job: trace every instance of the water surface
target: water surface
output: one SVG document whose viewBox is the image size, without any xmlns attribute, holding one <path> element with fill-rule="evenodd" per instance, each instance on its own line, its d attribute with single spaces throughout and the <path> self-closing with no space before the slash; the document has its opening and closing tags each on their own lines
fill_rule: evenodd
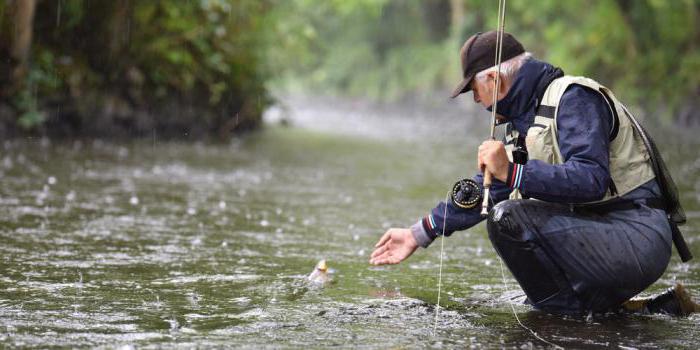
<svg viewBox="0 0 700 350">
<path fill-rule="evenodd" d="M 485 116 L 453 107 L 374 110 L 351 104 L 311 105 L 304 100 L 270 112 L 272 119 L 291 118 L 292 127 L 271 126 L 226 144 L 165 142 L 157 139 L 132 142 L 20 140 L 6 141 L 0 145 L 0 343 L 10 347 L 173 347 L 322 348 L 336 346 L 351 348 L 497 347 L 517 348 L 548 347 L 519 326 L 508 304 L 522 294 L 507 271 L 507 285 L 502 282 L 500 266 L 482 224 L 445 240 L 442 301 L 445 305 L 433 334 L 440 242 L 394 267 L 371 267 L 367 262 L 373 245 L 386 228 L 411 225 L 442 198 L 455 180 L 474 173 L 474 151 L 486 129 Z M 515 307 L 522 322 L 549 341 L 571 348 L 699 348 L 699 316 L 679 319 L 662 316 L 596 316 L 586 319 L 550 316 L 517 303 Z M 659 141 L 682 190 L 690 224 L 682 228 L 695 254 L 700 255 L 700 175 L 700 159 L 692 142 L 672 135 Z M 675 254 L 666 272 L 648 292 L 656 294 L 680 280 L 699 296 L 698 259 L 683 265 Z M 305 277 L 323 257 L 334 271 L 334 283 L 322 288 L 306 284 Z"/>
</svg>

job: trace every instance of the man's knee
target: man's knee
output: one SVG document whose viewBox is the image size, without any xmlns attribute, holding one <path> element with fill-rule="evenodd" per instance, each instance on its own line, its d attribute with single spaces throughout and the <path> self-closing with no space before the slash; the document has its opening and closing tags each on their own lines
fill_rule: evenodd
<svg viewBox="0 0 700 350">
<path fill-rule="evenodd" d="M 524 201 L 520 200 L 506 200 L 497 204 L 490 210 L 487 222 L 487 228 L 491 242 L 495 245 L 504 241 L 521 241 L 523 238 L 523 231 L 521 223 L 518 222 L 516 213 Z"/>
</svg>

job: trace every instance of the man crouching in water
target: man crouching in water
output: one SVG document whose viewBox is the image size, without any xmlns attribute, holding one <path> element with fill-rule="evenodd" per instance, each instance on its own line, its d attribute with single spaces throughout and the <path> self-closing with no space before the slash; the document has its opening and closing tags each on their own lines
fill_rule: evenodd
<svg viewBox="0 0 700 350">
<path fill-rule="evenodd" d="M 512 35 L 504 32 L 500 75 L 501 86 L 496 86 L 497 69 L 493 65 L 496 48 L 496 31 L 472 35 L 460 50 L 464 78 L 451 97 L 472 90 L 474 101 L 491 110 L 496 88 L 500 122 L 508 122 L 506 142 L 489 140 L 481 144 L 478 153 L 478 169 L 487 169 L 496 180 L 491 187 L 491 199 L 495 204 L 489 212 L 487 227 L 491 242 L 535 308 L 554 313 L 582 314 L 623 309 L 684 315 L 700 310 L 680 284 L 654 298 L 629 300 L 659 279 L 671 257 L 672 231 L 684 218 L 680 205 L 669 209 L 663 188 L 674 187 L 656 180 L 672 181 L 667 174 L 656 175 L 657 153 L 647 143 L 647 136 L 626 109 L 607 88 L 590 79 L 565 75 L 561 69 L 533 58 Z M 410 228 L 392 228 L 381 237 L 370 259 L 371 265 L 396 264 L 406 259 L 420 246 L 426 248 L 442 231 L 447 237 L 455 231 L 468 229 L 482 220 L 479 206 L 467 209 L 451 200 L 440 204 Z M 483 177 L 479 172 L 473 180 L 477 187 L 482 187 Z M 527 155 L 514 157 L 513 148 Z M 670 217 L 683 217 L 673 222 Z"/>
</svg>

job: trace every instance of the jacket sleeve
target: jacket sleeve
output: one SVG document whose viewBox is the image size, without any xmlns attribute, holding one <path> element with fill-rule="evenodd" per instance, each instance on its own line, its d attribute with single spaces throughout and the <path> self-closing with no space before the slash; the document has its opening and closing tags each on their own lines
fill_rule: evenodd
<svg viewBox="0 0 700 350">
<path fill-rule="evenodd" d="M 425 248 L 431 244 L 438 236 L 443 234 L 443 227 L 445 236 L 450 236 L 453 232 L 469 228 L 477 224 L 483 220 L 480 214 L 481 210 L 481 203 L 470 209 L 466 209 L 456 206 L 451 200 L 446 203 L 441 201 L 436 207 L 432 209 L 431 213 L 414 224 L 411 228 L 412 233 L 419 245 Z M 507 199 L 511 191 L 504 183 L 494 179 L 490 190 L 491 206 L 505 199 Z M 479 173 L 473 178 L 483 190 L 483 175 Z"/>
<path fill-rule="evenodd" d="M 610 186 L 609 157 L 609 135 L 612 115 L 606 102 L 601 94 L 591 89 L 578 85 L 572 85 L 565 92 L 560 102 L 557 118 L 558 144 L 565 163 L 553 165 L 539 160 L 529 160 L 526 165 L 510 164 L 509 173 L 506 183 L 512 188 L 518 188 L 524 196 L 551 202 L 568 203 L 580 203 L 601 200 Z"/>
</svg>

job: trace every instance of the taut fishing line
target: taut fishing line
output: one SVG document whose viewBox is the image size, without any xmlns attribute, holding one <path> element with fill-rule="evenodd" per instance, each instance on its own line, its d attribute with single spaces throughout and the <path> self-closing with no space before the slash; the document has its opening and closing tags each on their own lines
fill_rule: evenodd
<svg viewBox="0 0 700 350">
<path fill-rule="evenodd" d="M 491 139 L 494 139 L 494 135 L 496 119 L 496 113 L 498 90 L 500 86 L 501 60 L 502 51 L 505 15 L 505 0 L 499 0 L 498 11 L 498 22 L 496 46 L 496 60 L 495 65 L 497 68 L 497 73 L 493 95 L 492 121 L 491 128 Z M 435 322 L 433 332 L 434 337 L 436 333 L 439 315 L 442 280 L 442 272 L 444 245 L 447 214 L 447 206 L 450 199 L 450 195 L 453 194 L 453 201 L 456 191 L 448 191 L 445 201 L 445 207 L 444 212 L 439 264 L 438 285 L 438 294 L 435 315 Z M 557 349 L 564 349 L 564 348 L 539 336 L 537 333 L 523 324 L 517 314 L 512 300 L 508 298 L 508 303 L 518 324 L 539 340 Z M 505 292 L 509 291 L 502 260 L 499 255 L 498 258 Z M 489 188 L 484 188 L 482 214 L 487 206 L 489 199 L 494 202 L 492 198 L 489 198 Z"/>
<path fill-rule="evenodd" d="M 443 258 L 444 244 L 445 232 L 447 213 L 447 208 L 448 200 L 450 199 L 451 191 L 448 191 L 445 201 L 445 207 L 443 219 L 443 224 L 441 242 L 439 265 L 438 291 L 438 295 L 435 314 L 435 321 L 433 333 L 433 336 L 435 336 L 438 322 L 438 318 L 440 305 L 441 287 L 442 273 Z"/>
</svg>

